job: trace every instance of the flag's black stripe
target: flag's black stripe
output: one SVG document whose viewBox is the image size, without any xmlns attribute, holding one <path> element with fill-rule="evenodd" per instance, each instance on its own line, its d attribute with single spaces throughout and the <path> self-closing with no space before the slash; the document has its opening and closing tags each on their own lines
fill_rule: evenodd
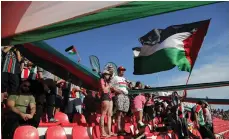
<svg viewBox="0 0 229 139">
<path fill-rule="evenodd" d="M 73 45 L 65 49 L 65 52 L 67 52 L 73 49 L 75 47 Z"/>
<path fill-rule="evenodd" d="M 190 32 L 194 31 L 194 29 L 197 29 L 203 25 L 209 22 L 210 18 L 209 20 L 207 20 L 191 23 L 187 24 L 177 25 L 170 26 L 165 29 L 154 29 L 147 33 L 147 34 L 143 36 L 139 39 L 140 43 L 150 45 L 155 45 L 156 43 L 160 43 L 162 42 L 169 37 L 177 33 Z"/>
<path fill-rule="evenodd" d="M 135 49 L 137 51 L 141 51 L 141 47 L 136 47 L 131 49 L 134 51 Z"/>
</svg>

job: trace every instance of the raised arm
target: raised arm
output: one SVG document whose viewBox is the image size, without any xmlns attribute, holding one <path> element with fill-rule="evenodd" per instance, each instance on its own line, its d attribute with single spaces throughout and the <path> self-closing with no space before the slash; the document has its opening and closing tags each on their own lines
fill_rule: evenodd
<svg viewBox="0 0 229 139">
<path fill-rule="evenodd" d="M 18 62 L 21 62 L 22 60 L 22 58 L 19 50 L 16 50 L 16 54 Z"/>
<path fill-rule="evenodd" d="M 6 53 L 10 51 L 12 47 L 13 46 L 6 46 L 3 50 L 4 53 Z"/>
</svg>

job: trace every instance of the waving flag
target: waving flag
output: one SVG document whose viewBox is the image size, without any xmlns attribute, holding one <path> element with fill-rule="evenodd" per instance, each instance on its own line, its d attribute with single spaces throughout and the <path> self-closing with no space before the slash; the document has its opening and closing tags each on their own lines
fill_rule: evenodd
<svg viewBox="0 0 229 139">
<path fill-rule="evenodd" d="M 77 52 L 74 46 L 71 46 L 67 48 L 66 47 L 65 52 L 66 52 L 72 55 L 76 54 Z"/>
<path fill-rule="evenodd" d="M 89 58 L 92 70 L 94 70 L 99 73 L 100 71 L 100 63 L 98 57 L 97 57 L 93 55 L 92 54 Z"/>
<path fill-rule="evenodd" d="M 1 24 L 2 28 L 1 34 L 2 38 L 2 46 L 28 43 L 29 42 L 34 42 L 58 37 L 66 35 L 80 32 L 92 29 L 119 23 L 133 20 L 161 14 L 166 13 L 197 7 L 205 5 L 217 3 L 217 1 L 38 1 L 2 1 L 1 4 L 2 20 Z"/>
<path fill-rule="evenodd" d="M 77 51 L 76 49 L 73 45 L 65 49 L 65 53 L 66 52 L 71 55 L 77 55 L 79 59 L 78 62 L 82 61 L 81 60 L 81 59 L 78 52 Z"/>
<path fill-rule="evenodd" d="M 196 59 L 209 26 L 210 20 L 203 21 L 192 23 L 187 24 L 177 25 L 170 26 L 165 29 L 154 29 L 139 39 L 143 46 L 139 47 L 133 48 L 135 58 L 134 59 L 134 74 L 138 75 L 154 73 L 162 71 L 170 70 L 176 66 L 178 66 L 179 70 L 184 71 L 190 72 L 191 71 Z"/>
</svg>

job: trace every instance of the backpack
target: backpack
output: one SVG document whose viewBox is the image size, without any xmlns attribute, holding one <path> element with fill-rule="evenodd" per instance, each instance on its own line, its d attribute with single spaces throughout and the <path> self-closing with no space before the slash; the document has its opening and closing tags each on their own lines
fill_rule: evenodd
<svg viewBox="0 0 229 139">
<path fill-rule="evenodd" d="M 190 117 L 191 121 L 195 121 L 195 107 L 197 106 L 193 106 L 191 110 L 191 116 Z"/>
</svg>

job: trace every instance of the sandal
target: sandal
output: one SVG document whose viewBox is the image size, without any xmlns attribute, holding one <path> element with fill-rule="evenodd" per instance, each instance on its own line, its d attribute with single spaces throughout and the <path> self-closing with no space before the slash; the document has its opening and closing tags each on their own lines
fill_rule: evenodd
<svg viewBox="0 0 229 139">
<path fill-rule="evenodd" d="M 109 138 L 110 136 L 111 135 L 104 134 L 99 137 L 101 138 Z"/>
<path fill-rule="evenodd" d="M 108 135 L 112 136 L 116 136 L 118 135 L 112 132 Z"/>
</svg>

